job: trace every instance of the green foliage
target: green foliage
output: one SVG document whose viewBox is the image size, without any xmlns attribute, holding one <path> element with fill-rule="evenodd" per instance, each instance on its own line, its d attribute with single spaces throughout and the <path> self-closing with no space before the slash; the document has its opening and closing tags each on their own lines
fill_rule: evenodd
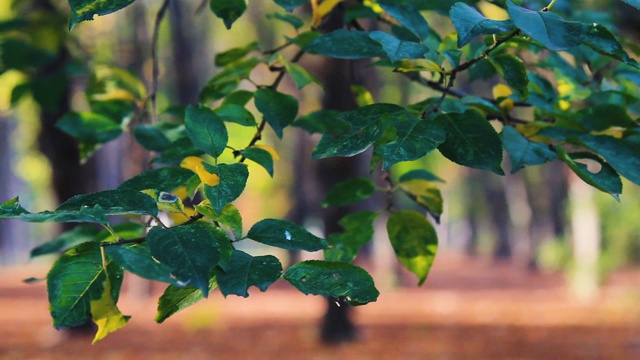
<svg viewBox="0 0 640 360">
<path fill-rule="evenodd" d="M 341 218 L 342 232 L 319 238 L 297 223 L 269 218 L 257 222 L 244 235 L 242 215 L 233 202 L 241 197 L 251 176 L 247 161 L 255 162 L 277 181 L 274 163 L 280 156 L 262 141 L 269 126 L 281 140 L 290 125 L 320 136 L 311 158 L 349 157 L 367 153 L 373 174 L 382 173 L 382 182 L 360 177 L 343 181 L 328 192 L 323 206 L 346 206 L 369 198 L 378 190 L 386 193 L 388 199 L 403 193 L 437 222 L 445 209 L 437 175 L 420 168 L 399 175 L 397 164 L 429 156 L 436 149 L 455 164 L 502 174 L 503 151 L 508 152 L 513 172 L 559 159 L 588 184 L 619 199 L 622 193 L 622 176 L 640 186 L 640 102 L 640 74 L 636 48 L 626 40 L 620 41 L 598 13 L 575 11 L 570 21 L 558 5 L 538 10 L 522 7 L 509 0 L 491 2 L 506 11 L 510 20 L 490 20 L 473 6 L 479 1 L 382 0 L 346 7 L 343 26 L 329 31 L 324 24 L 331 11 L 322 1 L 310 18 L 303 12 L 268 14 L 269 19 L 286 22 L 297 34 L 271 51 L 263 50 L 260 43 L 250 41 L 217 54 L 213 62 L 219 68 L 199 92 L 199 104 L 170 107 L 158 117 L 153 102 L 157 88 L 147 88 L 138 75 L 116 67 L 96 66 L 87 71 L 87 110 L 67 112 L 55 126 L 77 140 L 83 162 L 104 144 L 128 132 L 151 154 L 151 168 L 112 189 L 70 198 L 54 211 L 30 212 L 15 198 L 0 204 L 0 218 L 36 222 L 71 222 L 99 224 L 104 230 L 83 224 L 32 250 L 32 256 L 61 253 L 47 277 L 52 316 L 56 327 L 73 327 L 93 320 L 98 326 L 95 342 L 126 324 L 128 317 L 121 314 L 116 305 L 124 271 L 169 284 L 158 304 L 157 323 L 201 300 L 218 287 L 223 295 L 248 296 L 251 285 L 264 291 L 281 277 L 305 294 L 323 295 L 357 305 L 375 301 L 379 294 L 368 272 L 351 264 L 374 235 L 374 223 L 383 210 L 387 215 L 387 235 L 400 263 L 425 283 L 439 244 L 435 230 L 425 213 L 395 208 L 391 200 L 378 211 L 357 211 Z M 377 102 L 363 85 L 349 84 L 359 108 L 351 110 L 319 109 L 312 111 L 298 103 L 299 94 L 286 92 L 280 85 L 286 75 L 294 82 L 293 92 L 322 82 L 298 62 L 304 54 L 357 61 L 348 66 L 372 66 L 412 81 L 414 104 Z M 32 40 L 33 18 L 0 22 L 0 74 L 12 69 L 24 73 L 26 81 L 12 89 L 13 105 L 30 93 L 43 109 L 53 110 L 67 84 L 71 63 L 56 74 L 45 76 L 60 55 Z M 280 250 L 323 251 L 326 261 L 306 261 L 284 268 L 274 255 L 255 256 L 236 249 L 238 243 L 249 239 Z M 70 26 L 120 10 L 134 1 L 70 1 Z M 210 9 L 229 28 L 248 11 L 246 0 L 209 0 Z M 471 94 L 457 82 L 468 77 L 469 81 L 497 81 L 495 88 Z M 449 16 L 454 34 L 439 33 L 447 26 L 430 26 L 430 11 Z M 305 0 L 273 0 L 289 12 L 309 2 Z M 274 73 L 271 83 L 265 84 L 254 74 L 265 70 Z M 129 221 L 112 227 L 112 216 L 126 216 Z M 244 148 L 234 144 L 248 132 Z M 167 3 L 163 2 L 157 19 L 162 21 Z M 53 34 L 65 34 L 60 29 L 46 28 Z M 638 1 L 624 0 L 639 9 Z"/>
</svg>

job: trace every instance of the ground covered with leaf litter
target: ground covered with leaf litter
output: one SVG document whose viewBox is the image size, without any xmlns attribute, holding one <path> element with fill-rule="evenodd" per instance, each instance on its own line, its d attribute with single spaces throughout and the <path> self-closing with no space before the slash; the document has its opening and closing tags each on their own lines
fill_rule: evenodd
<svg viewBox="0 0 640 360">
<path fill-rule="evenodd" d="M 136 280 L 126 279 L 124 292 L 119 303 L 122 312 L 133 316 L 128 325 L 95 345 L 90 345 L 93 335 L 75 336 L 54 330 L 49 319 L 45 284 L 25 285 L 20 279 L 44 273 L 47 269 L 40 267 L 15 267 L 1 269 L 0 278 L 0 359 L 281 359 L 594 359 L 640 359 L 640 270 L 625 270 L 612 275 L 598 298 L 591 302 L 579 302 L 565 288 L 563 275 L 532 273 L 520 266 L 512 264 L 495 264 L 488 260 L 472 260 L 446 254 L 439 257 L 429 278 L 423 288 L 383 289 L 377 302 L 356 309 L 355 316 L 360 332 L 359 342 L 327 347 L 318 343 L 318 324 L 326 303 L 320 298 L 301 295 L 285 283 L 278 283 L 265 294 L 253 288 L 248 299 L 232 297 L 225 300 L 217 291 L 207 300 L 174 316 L 161 325 L 153 323 L 156 297 L 146 299 L 135 291 L 140 285 Z M 162 288 L 154 286 L 152 291 L 159 292 Z"/>
</svg>

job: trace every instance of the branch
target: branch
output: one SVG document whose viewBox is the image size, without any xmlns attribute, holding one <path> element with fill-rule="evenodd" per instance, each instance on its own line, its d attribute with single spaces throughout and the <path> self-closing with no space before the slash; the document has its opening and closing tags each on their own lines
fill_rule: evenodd
<svg viewBox="0 0 640 360">
<path fill-rule="evenodd" d="M 143 237 L 139 238 L 131 239 L 121 239 L 115 242 L 105 242 L 101 243 L 102 248 L 109 246 L 118 246 L 126 244 L 135 243 L 140 244 L 147 240 Z"/>
<path fill-rule="evenodd" d="M 157 123 L 157 105 L 156 98 L 158 86 L 159 69 L 158 50 L 158 46 L 159 30 L 160 24 L 163 19 L 170 4 L 170 0 L 164 0 L 156 16 L 153 30 L 152 43 L 152 77 L 151 92 L 149 95 L 151 102 L 151 123 Z"/>
</svg>

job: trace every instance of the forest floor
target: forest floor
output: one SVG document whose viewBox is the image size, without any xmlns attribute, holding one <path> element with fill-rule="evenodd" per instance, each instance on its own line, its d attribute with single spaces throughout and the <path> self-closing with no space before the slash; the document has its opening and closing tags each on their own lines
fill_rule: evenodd
<svg viewBox="0 0 640 360">
<path fill-rule="evenodd" d="M 420 288 L 382 289 L 378 302 L 357 308 L 354 313 L 359 332 L 358 342 L 325 347 L 318 342 L 318 324 L 327 304 L 321 298 L 301 295 L 284 283 L 277 283 L 266 294 L 252 288 L 250 298 L 230 297 L 226 300 L 218 293 L 158 325 L 153 322 L 156 298 L 143 298 L 131 291 L 140 284 L 130 279 L 119 303 L 122 313 L 133 315 L 128 325 L 95 345 L 91 345 L 92 335 L 76 336 L 52 328 L 47 306 L 45 284 L 26 285 L 20 281 L 26 277 L 40 276 L 47 270 L 39 266 L 0 268 L 0 359 L 191 359 L 452 359 L 640 359 L 640 269 L 621 271 L 611 275 L 599 295 L 590 302 L 579 301 L 567 290 L 563 275 L 531 272 L 520 265 L 446 255 L 438 258 L 426 283 Z"/>
</svg>

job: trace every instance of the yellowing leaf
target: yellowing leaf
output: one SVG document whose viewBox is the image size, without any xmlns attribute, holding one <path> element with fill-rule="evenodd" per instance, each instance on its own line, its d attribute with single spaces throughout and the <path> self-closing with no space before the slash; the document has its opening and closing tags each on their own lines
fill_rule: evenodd
<svg viewBox="0 0 640 360">
<path fill-rule="evenodd" d="M 91 96 L 91 99 L 95 101 L 107 101 L 116 100 L 129 101 L 133 101 L 137 100 L 136 95 L 129 91 L 122 89 L 113 89 L 115 90 L 105 93 L 95 94 Z"/>
<path fill-rule="evenodd" d="M 94 344 L 104 338 L 109 334 L 125 326 L 131 316 L 126 316 L 121 313 L 111 295 L 111 284 L 107 278 L 104 283 L 104 289 L 100 299 L 91 301 L 90 305 L 91 309 L 92 319 L 98 327 L 98 329 L 92 343 Z"/>
<path fill-rule="evenodd" d="M 413 72 L 420 71 L 441 72 L 442 68 L 435 62 L 431 60 L 425 59 L 402 59 L 399 66 L 394 71 L 401 72 Z"/>
<path fill-rule="evenodd" d="M 374 104 L 375 102 L 372 95 L 367 88 L 361 85 L 351 85 L 351 90 L 354 95 L 356 99 L 356 103 L 361 107 Z"/>
<path fill-rule="evenodd" d="M 220 182 L 220 177 L 216 174 L 209 173 L 204 167 L 205 166 L 200 166 L 196 167 L 196 172 L 203 183 L 210 186 L 217 186 Z"/>
<path fill-rule="evenodd" d="M 188 156 L 181 161 L 180 166 L 184 168 L 188 169 L 194 172 L 196 172 L 196 167 L 201 166 L 203 161 L 200 157 L 194 156 Z"/>
<path fill-rule="evenodd" d="M 312 1 L 313 9 L 313 17 L 312 28 L 316 28 L 321 25 L 322 20 L 335 6 L 339 4 L 342 0 L 325 0 L 317 6 L 317 1 Z"/>
<path fill-rule="evenodd" d="M 215 174 L 209 173 L 205 168 L 203 164 L 204 161 L 200 158 L 195 156 L 190 156 L 183 159 L 180 166 L 195 172 L 203 183 L 210 186 L 215 186 L 219 184 L 220 180 L 219 176 Z"/>
<path fill-rule="evenodd" d="M 259 148 L 266 151 L 271 155 L 274 160 L 280 160 L 280 157 L 277 151 L 272 147 L 268 145 L 262 145 L 258 144 L 260 145 L 255 145 L 252 147 Z"/>
<path fill-rule="evenodd" d="M 498 104 L 501 109 L 506 112 L 510 112 L 514 106 L 514 101 L 507 97 L 512 94 L 512 90 L 507 86 L 503 84 L 497 84 L 492 90 L 493 95 L 494 99 L 498 100 L 499 102 Z"/>
</svg>

